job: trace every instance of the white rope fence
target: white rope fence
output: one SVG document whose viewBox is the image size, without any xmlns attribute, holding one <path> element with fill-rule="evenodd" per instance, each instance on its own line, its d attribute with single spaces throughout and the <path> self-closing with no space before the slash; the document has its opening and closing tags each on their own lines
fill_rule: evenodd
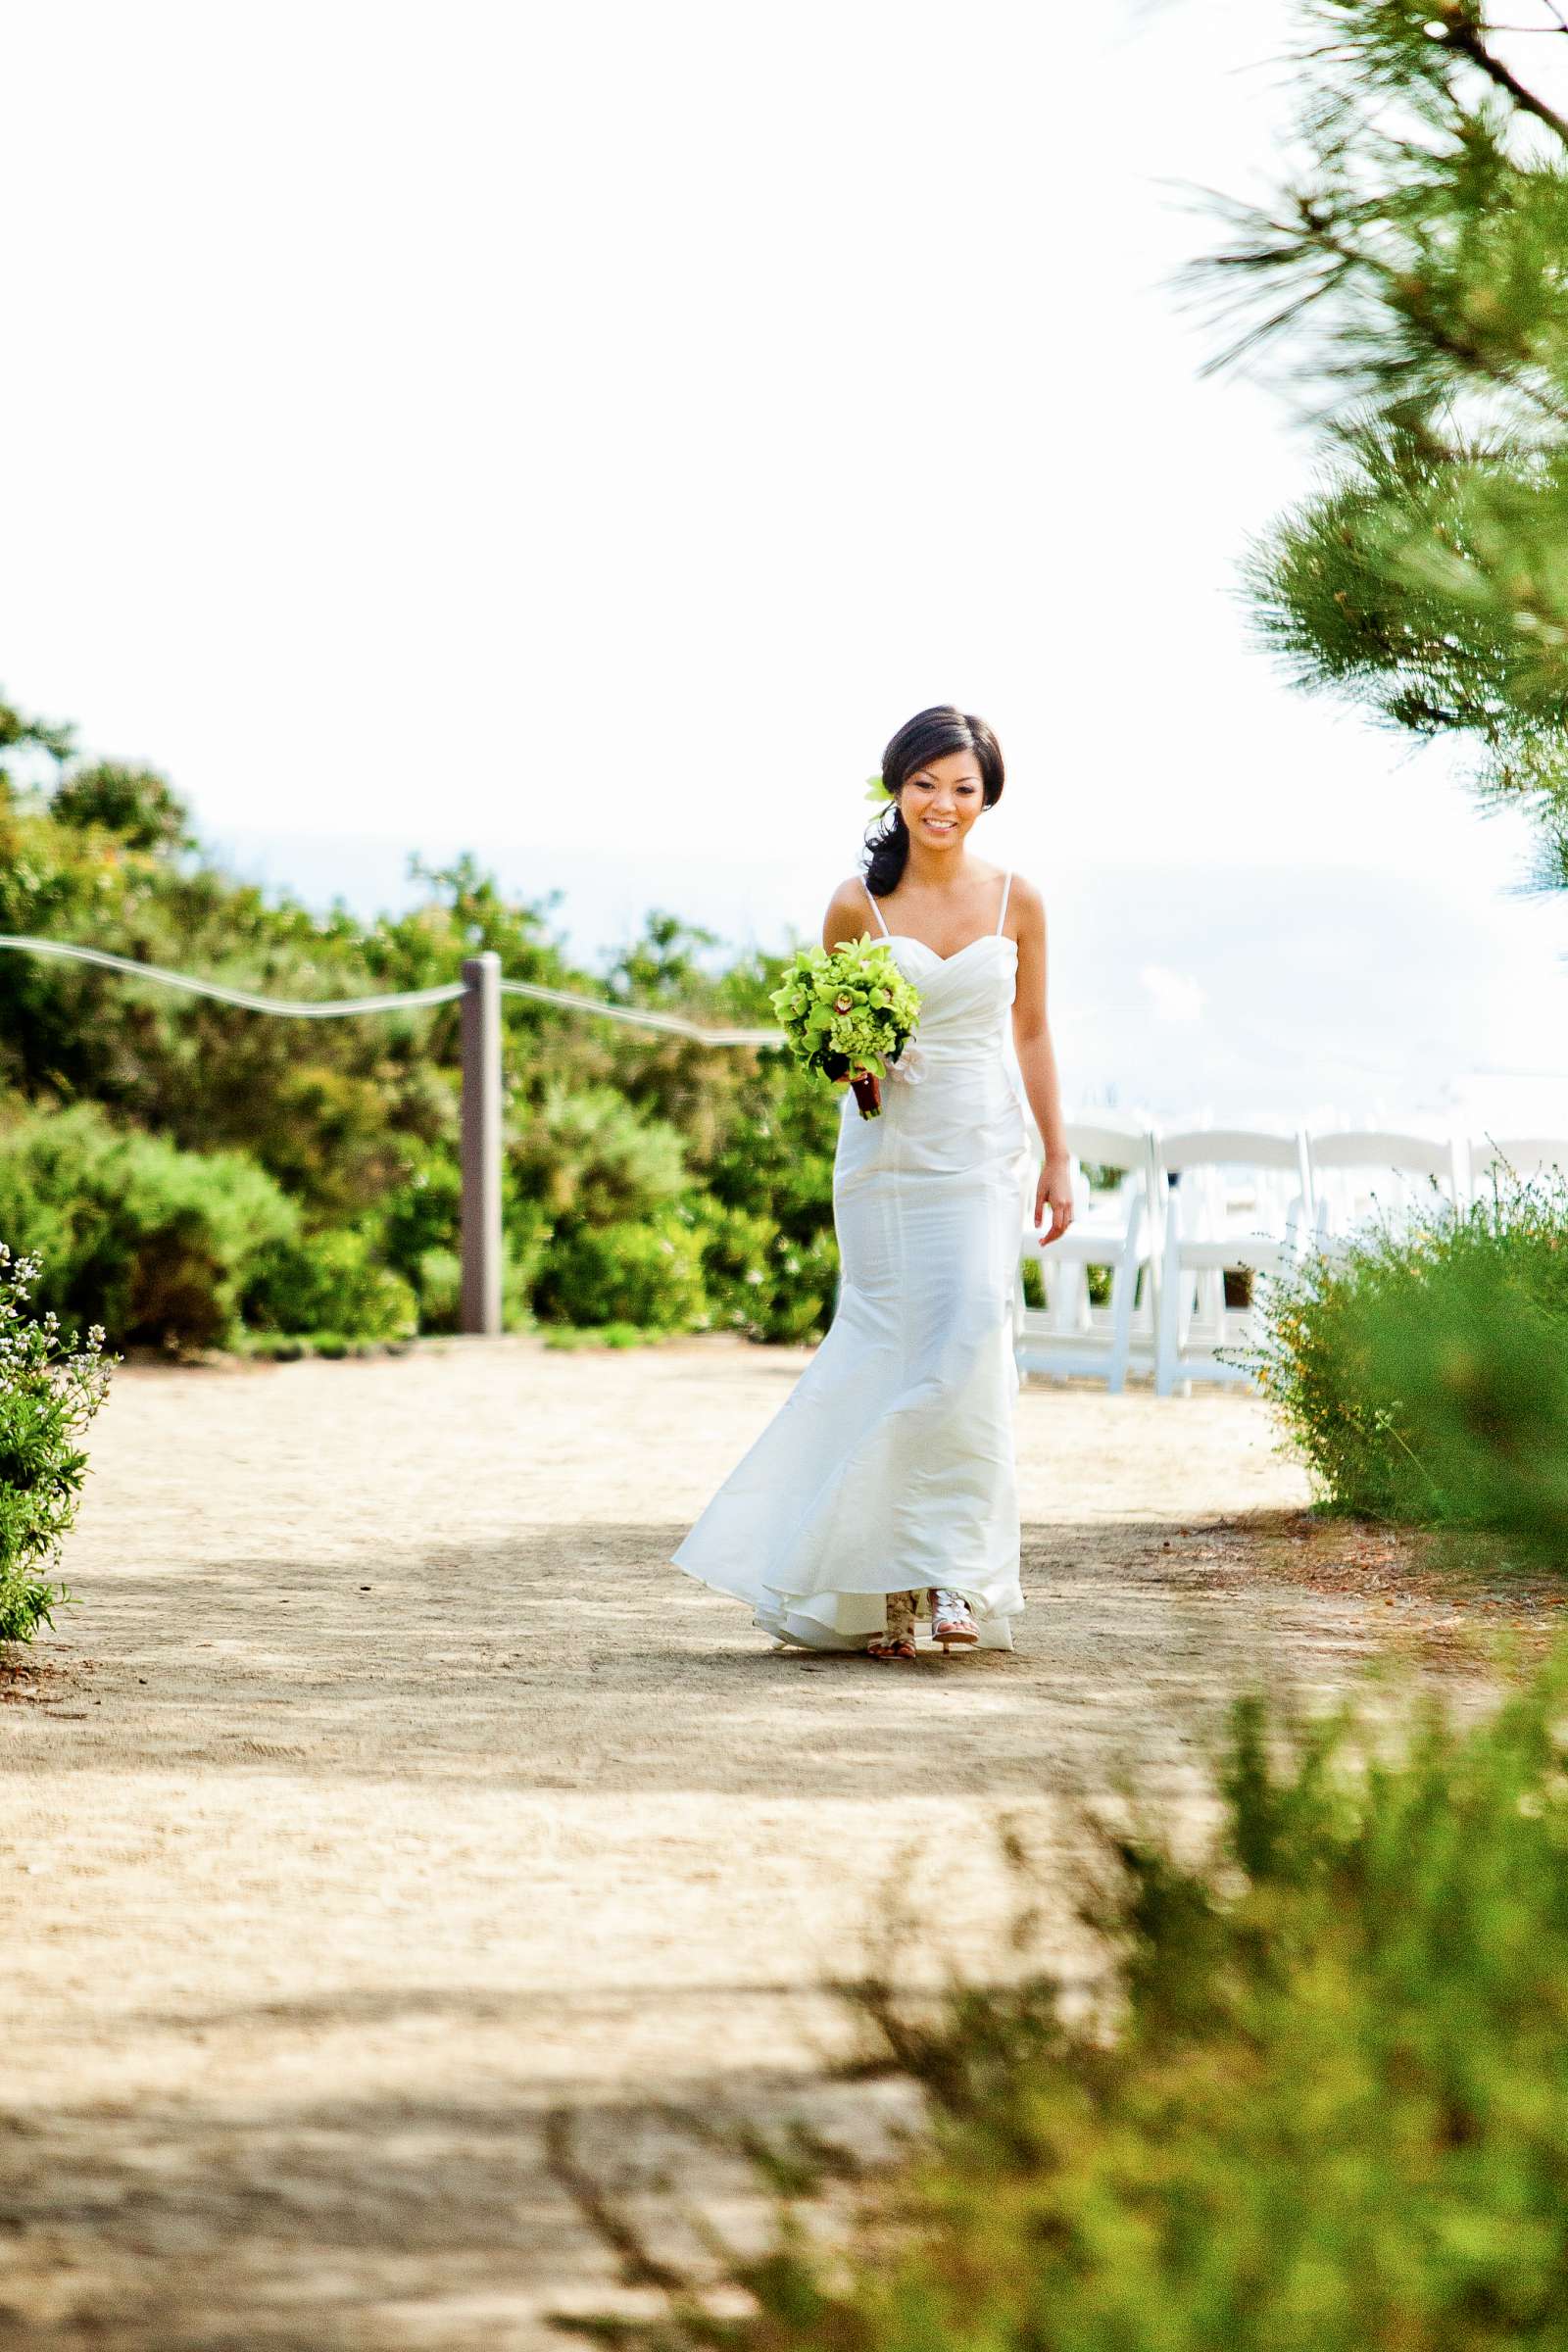
<svg viewBox="0 0 1568 2352">
<path fill-rule="evenodd" d="M 501 1200 L 502 1130 L 501 997 L 506 994 L 674 1035 L 707 1047 L 776 1048 L 785 1042 L 777 1028 L 710 1028 L 680 1016 L 501 976 L 499 956 L 492 950 L 463 960 L 461 980 L 420 990 L 322 1001 L 270 998 L 88 946 L 38 937 L 0 934 L 0 949 L 74 959 L 274 1017 L 318 1019 L 423 1008 L 458 1001 L 461 1007 L 462 1084 L 461 1329 L 491 1336 L 500 1333 L 502 1250 Z"/>
<path fill-rule="evenodd" d="M 84 961 L 255 1011 L 293 1018 L 328 1018 L 451 1003 L 463 997 L 468 984 L 463 980 L 420 990 L 336 1000 L 309 1001 L 266 997 L 87 946 L 26 936 L 0 934 L 0 947 Z M 784 1043 L 781 1031 L 771 1028 L 710 1028 L 680 1016 L 593 998 L 578 993 L 502 977 L 501 992 L 682 1036 L 694 1042 L 716 1047 L 775 1047 Z"/>
</svg>

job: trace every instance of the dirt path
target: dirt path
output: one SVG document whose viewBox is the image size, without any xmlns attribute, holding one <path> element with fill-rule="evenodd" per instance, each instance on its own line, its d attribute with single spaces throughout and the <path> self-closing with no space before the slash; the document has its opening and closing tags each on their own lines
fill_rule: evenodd
<svg viewBox="0 0 1568 2352">
<path fill-rule="evenodd" d="M 91 1437 L 93 1471 L 65 1570 L 79 1594 L 0 1706 L 1 1978 L 11 1998 L 0 2113 L 0 2344 L 165 2352 L 560 2344 L 540 2315 L 611 2300 L 612 2266 L 541 2161 L 541 2118 L 562 2099 L 580 2111 L 589 2160 L 653 2167 L 680 2148 L 683 2185 L 731 2215 L 739 2185 L 661 2122 L 660 2101 L 766 2113 L 802 2103 L 845 2128 L 874 2109 L 811 2082 L 847 2025 L 822 1980 L 853 1971 L 875 1882 L 900 1843 L 918 1839 L 909 1885 L 950 1952 L 980 1956 L 1004 1899 L 984 1825 L 1008 1807 L 1058 1870 L 1063 1964 L 1089 1966 L 1067 1909 L 1075 1794 L 1102 1789 L 1123 1756 L 1202 1823 L 1201 1738 L 1239 1679 L 1278 1671 L 1314 1693 L 1338 1690 L 1395 1628 L 1458 1689 L 1484 1698 L 1447 1597 L 1380 1592 L 1375 1544 L 1336 1580 L 1259 1402 L 1224 1392 L 1172 1400 L 1031 1384 L 1018 1402 L 1028 1608 L 1014 1651 L 899 1668 L 775 1651 L 734 1604 L 669 1568 L 668 1551 L 808 1358 L 718 1340 L 624 1353 L 567 1353 L 517 1340 L 429 1346 L 402 1358 L 247 1368 L 122 1368 Z"/>
</svg>

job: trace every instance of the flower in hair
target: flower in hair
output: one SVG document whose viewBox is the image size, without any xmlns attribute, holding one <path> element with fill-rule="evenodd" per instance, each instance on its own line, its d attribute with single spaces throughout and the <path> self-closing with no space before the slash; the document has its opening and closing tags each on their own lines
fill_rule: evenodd
<svg viewBox="0 0 1568 2352">
<path fill-rule="evenodd" d="M 894 800 L 896 796 L 889 790 L 881 774 L 877 774 L 867 779 L 865 798 L 869 801 L 880 803 Z"/>
</svg>

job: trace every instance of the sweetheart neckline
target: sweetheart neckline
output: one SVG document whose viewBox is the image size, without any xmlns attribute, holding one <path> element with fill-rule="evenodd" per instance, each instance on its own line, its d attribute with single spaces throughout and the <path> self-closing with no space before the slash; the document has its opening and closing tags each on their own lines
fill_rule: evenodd
<svg viewBox="0 0 1568 2352">
<path fill-rule="evenodd" d="M 1017 942 L 1004 932 L 996 932 L 981 934 L 951 955 L 943 956 L 925 943 L 912 935 L 888 933 L 883 936 L 889 943 L 896 939 L 902 939 L 920 948 L 942 964 L 951 963 L 988 940 L 999 939 L 1016 950 Z"/>
</svg>

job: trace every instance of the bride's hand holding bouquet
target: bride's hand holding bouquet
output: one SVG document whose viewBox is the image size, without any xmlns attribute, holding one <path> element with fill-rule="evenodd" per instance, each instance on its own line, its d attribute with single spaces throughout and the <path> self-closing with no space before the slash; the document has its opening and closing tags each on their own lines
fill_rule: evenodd
<svg viewBox="0 0 1568 2352">
<path fill-rule="evenodd" d="M 797 1062 L 836 1083 L 851 1082 L 861 1117 L 880 1116 L 880 1077 L 885 1074 L 912 1079 L 918 1074 L 917 1050 L 910 1045 L 920 1010 L 920 993 L 900 969 L 884 942 L 863 940 L 844 941 L 830 951 L 816 945 L 800 950 L 769 999 Z"/>
</svg>

